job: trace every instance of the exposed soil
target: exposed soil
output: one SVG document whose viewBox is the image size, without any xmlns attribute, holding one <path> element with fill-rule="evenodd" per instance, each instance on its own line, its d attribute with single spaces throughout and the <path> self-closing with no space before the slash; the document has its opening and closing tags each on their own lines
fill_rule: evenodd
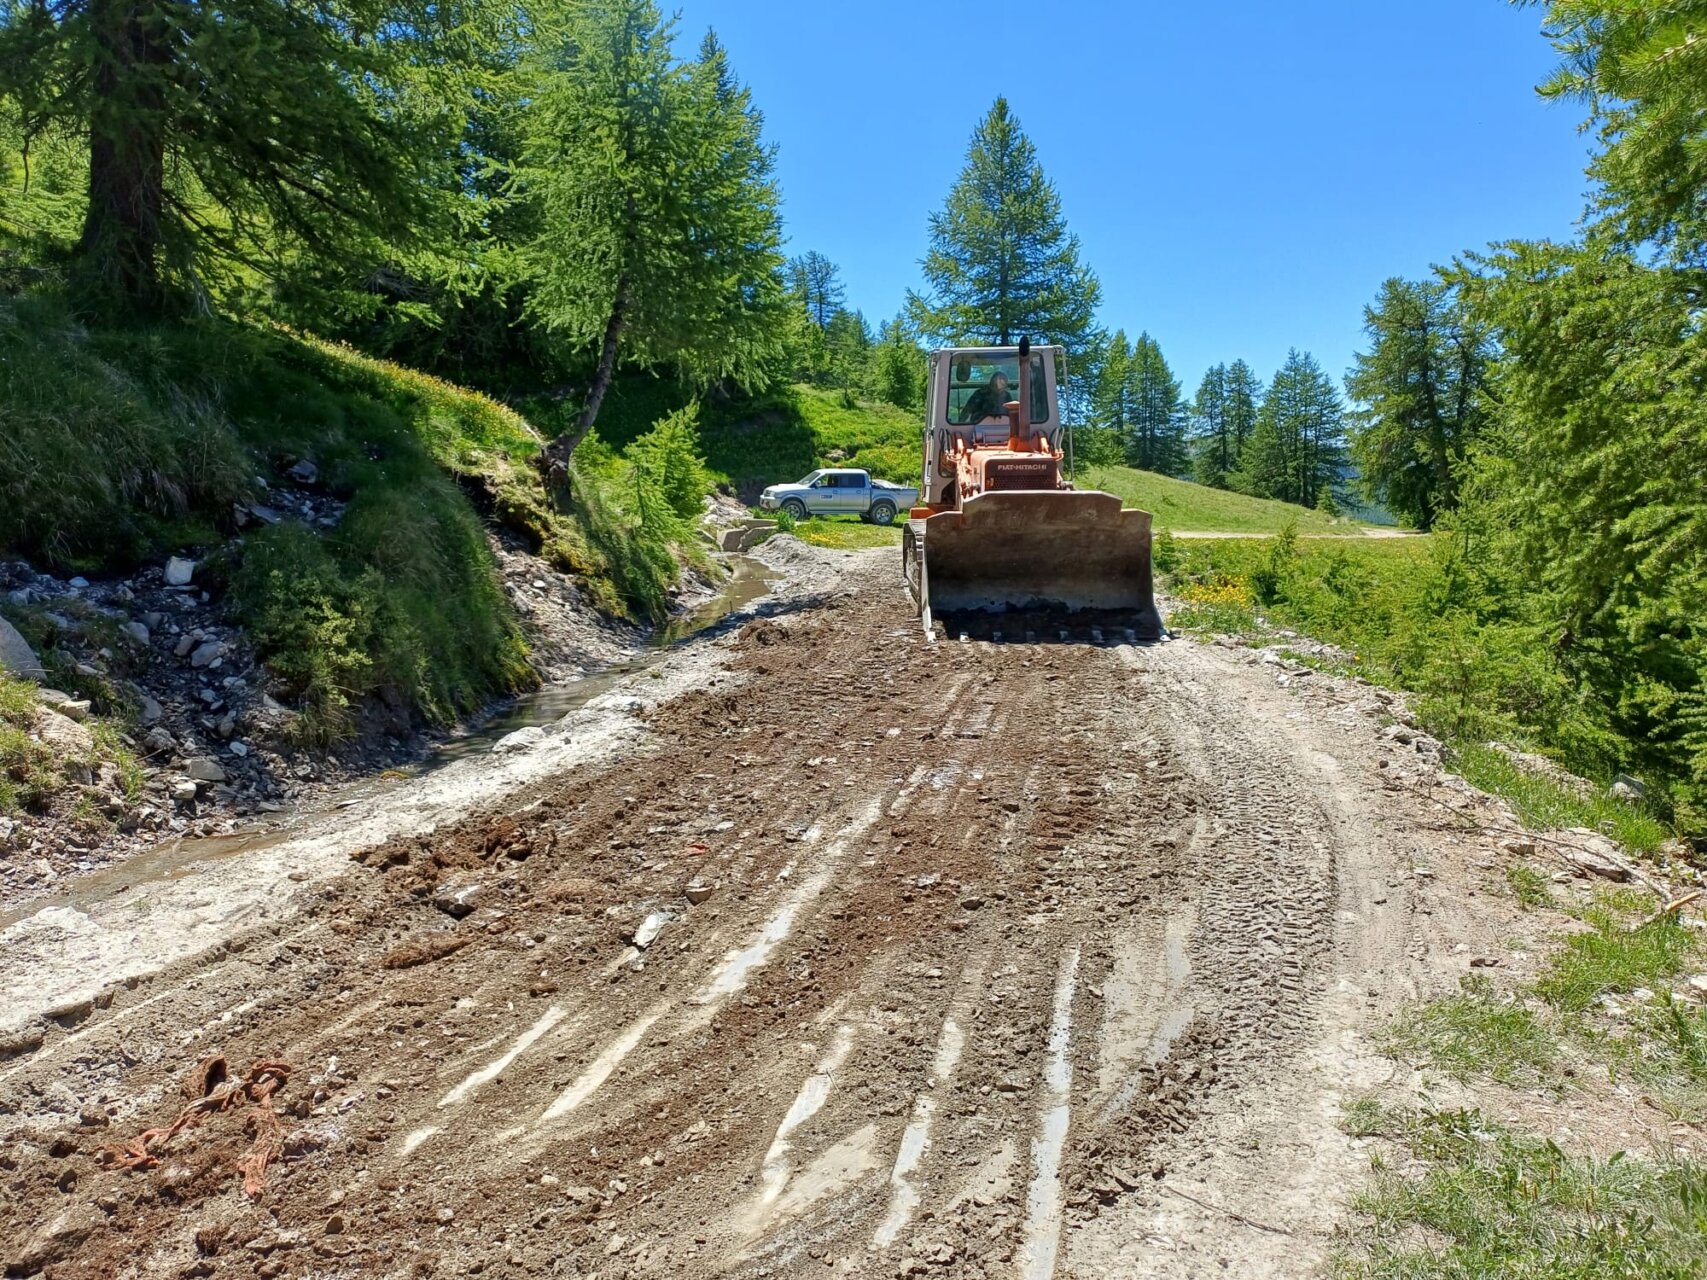
<svg viewBox="0 0 1707 1280">
<path fill-rule="evenodd" d="M 1366 1038 L 1406 1000 L 1500 951 L 1514 917 L 1488 837 L 1449 813 L 1486 806 L 1441 773 L 1427 740 L 1385 735 L 1396 707 L 1367 686 L 1279 668 L 1242 649 L 1190 644 L 929 642 L 909 618 L 889 552 L 835 556 L 780 538 L 761 553 L 794 577 L 776 612 L 686 650 L 517 751 L 458 764 L 281 847 L 246 853 L 210 871 L 57 907 L 0 931 L 0 1134 L 0 1262 L 8 1275 L 109 1276 L 1189 1276 L 1305 1275 L 1326 1256 L 1333 1224 L 1366 1166 L 1338 1125 L 1341 1104 L 1394 1071 Z M 215 1110 L 170 1138 L 153 1169 L 126 1169 L 102 1151 L 179 1117 L 200 1063 L 219 1054 L 239 1078 L 258 1062 L 290 1067 L 271 1102 Z M 238 1161 L 265 1149 L 274 1104 L 283 1142 L 256 1198 L 245 1195 Z"/>
</svg>

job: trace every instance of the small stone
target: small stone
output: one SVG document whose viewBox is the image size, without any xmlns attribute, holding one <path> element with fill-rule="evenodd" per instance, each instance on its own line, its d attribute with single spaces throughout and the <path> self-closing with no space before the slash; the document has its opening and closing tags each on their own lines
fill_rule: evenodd
<svg viewBox="0 0 1707 1280">
<path fill-rule="evenodd" d="M 78 722 L 86 721 L 92 708 L 91 702 L 87 700 L 67 700 L 59 705 L 58 710 L 61 715 Z"/>
<path fill-rule="evenodd" d="M 191 635 L 187 634 L 180 637 L 173 648 L 174 655 L 180 658 L 187 656 L 196 645 L 196 639 Z"/>
<path fill-rule="evenodd" d="M 171 557 L 164 568 L 164 580 L 167 585 L 180 587 L 190 585 L 196 568 L 196 561 L 178 557 Z"/>
<path fill-rule="evenodd" d="M 303 458 L 290 467 L 287 473 L 289 478 L 303 485 L 313 485 L 318 482 L 319 475 L 317 466 L 311 461 Z"/>
<path fill-rule="evenodd" d="M 190 665 L 197 669 L 209 666 L 221 657 L 225 650 L 224 646 L 221 642 L 209 640 L 196 647 L 190 654 Z"/>
<path fill-rule="evenodd" d="M 984 900 L 981 896 L 969 895 L 961 900 L 960 906 L 966 910 L 976 910 L 981 909 L 984 904 Z"/>
<path fill-rule="evenodd" d="M 173 752 L 177 749 L 177 743 L 172 734 L 163 727 L 158 725 L 148 731 L 144 738 L 144 745 L 151 754 L 161 754 Z"/>
<path fill-rule="evenodd" d="M 454 1221 L 456 1216 L 454 1210 L 448 1207 L 442 1207 L 437 1212 L 435 1216 L 437 1222 L 441 1224 L 448 1224 Z"/>
<path fill-rule="evenodd" d="M 87 588 L 90 584 L 86 578 L 79 576 L 74 576 L 67 582 L 71 588 L 80 590 Z"/>
<path fill-rule="evenodd" d="M 160 703 L 152 697 L 145 694 L 140 697 L 140 710 L 139 715 L 141 722 L 146 725 L 155 723 L 163 718 L 164 711 Z"/>
<path fill-rule="evenodd" d="M 210 757 L 197 757 L 186 761 L 185 770 L 189 777 L 198 781 L 220 783 L 227 781 L 227 774 L 218 761 Z"/>
<path fill-rule="evenodd" d="M 148 627 L 142 622 L 133 620 L 122 625 L 121 631 L 139 646 L 146 646 L 150 643 L 151 635 Z"/>
<path fill-rule="evenodd" d="M 193 802 L 197 798 L 198 790 L 197 782 L 187 779 L 179 779 L 172 784 L 171 795 L 174 801 L 181 804 Z"/>
<path fill-rule="evenodd" d="M 669 922 L 669 917 L 660 912 L 655 912 L 648 915 L 636 929 L 631 940 L 636 949 L 645 950 L 653 943 Z"/>
<path fill-rule="evenodd" d="M 272 525 L 280 523 L 282 517 L 280 513 L 268 506 L 253 503 L 248 509 L 252 516 L 265 524 Z"/>
<path fill-rule="evenodd" d="M 528 751 L 539 745 L 545 736 L 544 730 L 537 726 L 528 726 L 508 734 L 495 743 L 491 749 L 493 754 L 507 754 Z"/>
<path fill-rule="evenodd" d="M 695 882 L 687 886 L 684 892 L 689 903 L 695 905 L 702 904 L 712 896 L 713 890 L 712 886 L 702 883 Z"/>
<path fill-rule="evenodd" d="M 244 743 L 240 741 L 235 741 L 230 744 L 229 749 L 231 753 L 241 758 L 246 757 L 249 753 L 249 747 Z"/>
<path fill-rule="evenodd" d="M 1537 849 L 1535 844 L 1532 840 L 1514 838 L 1502 841 L 1499 846 L 1502 852 L 1514 857 L 1533 857 Z"/>
<path fill-rule="evenodd" d="M 327 1221 L 324 1228 L 325 1235 L 341 1235 L 345 1229 L 345 1221 L 341 1214 L 333 1214 Z"/>
<path fill-rule="evenodd" d="M 435 890 L 432 900 L 435 907 L 456 919 L 461 919 L 469 915 L 480 906 L 485 896 L 485 886 L 479 881 L 447 882 Z"/>
</svg>

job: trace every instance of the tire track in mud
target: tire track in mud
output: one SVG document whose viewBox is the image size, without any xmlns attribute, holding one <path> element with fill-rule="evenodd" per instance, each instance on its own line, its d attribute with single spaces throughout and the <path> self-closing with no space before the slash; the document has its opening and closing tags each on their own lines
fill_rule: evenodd
<svg viewBox="0 0 1707 1280">
<path fill-rule="evenodd" d="M 267 1213 L 243 1203 L 228 1177 L 236 1138 L 185 1134 L 187 1177 L 99 1173 L 81 1136 L 66 1157 L 33 1143 L 29 1164 L 0 1192 L 0 1230 L 22 1227 L 30 1196 L 51 1185 L 74 1209 L 103 1198 L 92 1228 L 55 1258 L 63 1276 L 102 1275 L 139 1249 L 141 1274 L 177 1274 L 236 1252 L 272 1276 L 358 1269 L 373 1273 L 1055 1275 L 1064 1232 L 1115 1199 L 1142 1189 L 1161 1138 L 1186 1132 L 1205 1097 L 1274 1068 L 1308 1028 L 1326 942 L 1333 850 L 1320 815 L 1278 754 L 1208 701 L 1165 685 L 1165 653 L 895 636 L 886 577 L 836 609 L 749 625 L 733 670 L 648 716 L 654 749 L 610 772 L 583 768 L 525 796 L 512 810 L 383 845 L 293 928 L 248 941 L 199 980 L 215 987 L 241 978 L 248 1011 L 204 1030 L 196 1041 L 152 1011 L 81 1045 L 83 1079 L 141 1101 L 138 1118 L 158 1116 L 211 1029 L 235 1063 L 285 1047 L 303 1067 Z M 387 970 L 398 946 L 450 929 L 469 943 L 444 960 Z M 477 880 L 476 909 L 453 925 L 431 905 L 441 884 Z M 65 1082 L 24 1065 L 22 1095 Z M 632 949 L 633 930 L 648 917 L 665 917 L 654 941 Z M 71 1194 L 57 1188 L 67 1162 L 79 1162 Z"/>
</svg>

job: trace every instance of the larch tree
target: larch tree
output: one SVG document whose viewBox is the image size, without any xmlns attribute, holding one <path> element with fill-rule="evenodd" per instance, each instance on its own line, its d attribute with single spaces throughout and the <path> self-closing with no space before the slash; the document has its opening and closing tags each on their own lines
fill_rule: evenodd
<svg viewBox="0 0 1707 1280">
<path fill-rule="evenodd" d="M 806 312 L 809 319 L 821 330 L 828 330 L 831 321 L 845 304 L 846 293 L 837 264 L 820 252 L 813 250 L 789 259 L 786 270 L 791 299 Z"/>
<path fill-rule="evenodd" d="M 825 334 L 828 374 L 831 385 L 841 392 L 844 404 L 851 408 L 865 388 L 870 371 L 873 340 L 870 328 L 861 312 L 844 308 L 832 316 Z"/>
<path fill-rule="evenodd" d="M 929 220 L 930 246 L 922 265 L 927 286 L 925 294 L 908 293 L 909 317 L 923 335 L 947 345 L 1013 345 L 1023 336 L 1080 351 L 1092 332 L 1101 289 L 1096 277 L 1080 260 L 1080 242 L 1067 229 L 1058 192 L 1046 176 L 1031 143 L 1004 98 L 998 98 L 973 135 L 964 167 L 943 208 Z"/>
<path fill-rule="evenodd" d="M 1217 488 L 1225 487 L 1227 475 L 1237 466 L 1237 456 L 1233 449 L 1227 421 L 1227 368 L 1223 362 L 1212 367 L 1206 372 L 1193 400 L 1190 413 L 1196 451 L 1193 461 L 1193 477 L 1198 483 Z"/>
<path fill-rule="evenodd" d="M 1193 479 L 1206 486 L 1224 489 L 1229 488 L 1233 474 L 1238 470 L 1246 442 L 1254 427 L 1262 394 L 1262 387 L 1247 364 L 1239 359 L 1231 365 L 1219 364 L 1207 372 L 1193 402 L 1191 413 L 1194 433 Z"/>
<path fill-rule="evenodd" d="M 1397 278 L 1386 281 L 1375 304 L 1365 309 L 1365 329 L 1371 349 L 1358 355 L 1346 382 L 1348 395 L 1359 407 L 1353 411 L 1352 450 L 1370 495 L 1419 529 L 1431 530 L 1439 516 L 1458 507 L 1461 474 L 1468 452 L 1487 422 L 1489 403 L 1487 381 L 1493 345 L 1488 325 L 1470 315 L 1456 291 L 1441 281 L 1408 282 Z"/>
<path fill-rule="evenodd" d="M 218 5 L 188 0 L 0 0 L 0 94 L 13 104 L 27 140 L 52 132 L 82 136 L 87 165 L 86 200 L 72 268 L 76 291 L 85 310 L 105 318 L 144 318 L 196 302 L 209 273 L 233 261 L 253 268 L 280 251 L 281 239 L 316 255 L 335 256 L 370 238 L 402 242 L 417 239 L 433 217 L 434 168 L 452 163 L 476 49 L 496 31 L 500 7 L 477 0 L 446 6 L 427 0 L 230 0 Z"/>
<path fill-rule="evenodd" d="M 1144 332 L 1134 343 L 1130 366 L 1132 417 L 1127 435 L 1127 457 L 1134 467 L 1171 476 L 1183 475 L 1189 463 L 1186 441 L 1186 407 L 1182 399 L 1181 385 L 1174 376 L 1156 341 Z"/>
<path fill-rule="evenodd" d="M 537 321 L 569 342 L 596 351 L 592 377 L 575 424 L 549 444 L 542 461 L 549 474 L 561 480 L 576 447 L 592 429 L 619 363 L 671 369 L 692 385 L 728 381 L 754 391 L 768 385 L 784 353 L 786 303 L 773 150 L 762 140 L 762 119 L 714 37 L 708 37 L 697 60 L 681 61 L 673 51 L 675 28 L 650 0 L 563 0 L 535 36 L 542 48 L 517 193 L 535 204 L 541 230 L 526 252 L 533 288 L 530 304 Z"/>
<path fill-rule="evenodd" d="M 1124 450 L 1137 414 L 1133 373 L 1133 346 L 1122 328 L 1114 332 L 1099 348 L 1094 361 L 1086 362 L 1091 366 L 1088 412 L 1089 425 L 1111 434 Z"/>
<path fill-rule="evenodd" d="M 928 373 L 926 357 L 902 316 L 898 315 L 883 325 L 872 356 L 874 392 L 878 398 L 906 411 L 921 410 L 924 406 Z"/>
<path fill-rule="evenodd" d="M 1335 502 L 1346 463 L 1343 402 L 1333 383 L 1309 354 L 1293 350 L 1271 384 L 1244 450 L 1240 471 L 1235 478 L 1235 487 L 1259 497 L 1272 498 L 1312 508 L 1322 504 L 1324 496 Z"/>
</svg>

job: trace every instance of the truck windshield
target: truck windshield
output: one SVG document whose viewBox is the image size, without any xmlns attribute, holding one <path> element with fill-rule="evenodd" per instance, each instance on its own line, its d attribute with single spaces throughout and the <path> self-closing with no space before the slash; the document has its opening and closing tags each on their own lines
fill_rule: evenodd
<svg viewBox="0 0 1707 1280">
<path fill-rule="evenodd" d="M 1019 363 L 1017 356 L 957 358 L 951 362 L 948 392 L 947 421 L 953 425 L 974 425 L 993 419 L 1005 421 L 1005 403 L 1017 399 Z M 1031 356 L 1031 422 L 1036 424 L 1048 421 L 1047 395 L 1042 355 Z"/>
</svg>

